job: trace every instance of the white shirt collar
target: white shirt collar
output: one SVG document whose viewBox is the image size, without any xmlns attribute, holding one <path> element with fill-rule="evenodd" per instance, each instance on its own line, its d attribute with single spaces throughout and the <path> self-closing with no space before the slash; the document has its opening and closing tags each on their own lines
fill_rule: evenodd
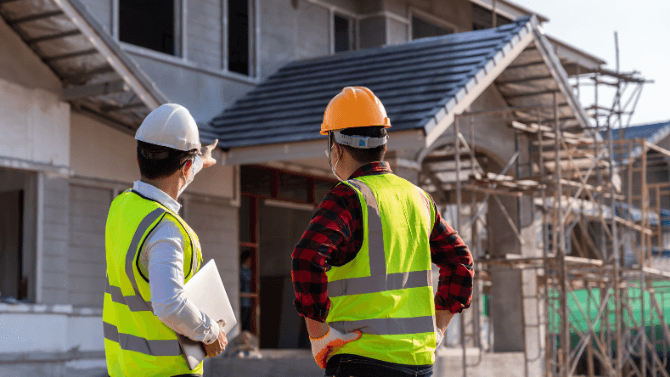
<svg viewBox="0 0 670 377">
<path fill-rule="evenodd" d="M 157 201 L 167 207 L 171 210 L 176 213 L 180 210 L 181 206 L 176 200 L 163 191 L 150 184 L 140 181 L 136 181 L 133 186 L 133 190 L 144 196 Z"/>
</svg>

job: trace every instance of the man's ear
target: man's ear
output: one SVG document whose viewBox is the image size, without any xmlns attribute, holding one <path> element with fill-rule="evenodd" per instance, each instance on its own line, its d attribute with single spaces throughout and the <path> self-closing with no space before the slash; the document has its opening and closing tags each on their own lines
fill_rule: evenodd
<svg viewBox="0 0 670 377">
<path fill-rule="evenodd" d="M 192 159 L 190 159 L 186 161 L 182 167 L 184 175 L 190 169 L 193 163 Z"/>
</svg>

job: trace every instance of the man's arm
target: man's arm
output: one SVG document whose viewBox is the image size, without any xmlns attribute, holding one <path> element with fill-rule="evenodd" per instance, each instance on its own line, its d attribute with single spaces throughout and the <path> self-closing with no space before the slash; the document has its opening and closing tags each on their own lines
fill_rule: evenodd
<svg viewBox="0 0 670 377">
<path fill-rule="evenodd" d="M 435 299 L 437 325 L 441 330 L 445 330 L 453 315 L 469 307 L 472 297 L 472 289 L 474 273 L 472 256 L 470 251 L 458 234 L 446 223 L 437 210 L 433 201 L 433 206 L 436 215 L 435 222 L 430 238 L 431 254 L 432 262 L 438 266 L 440 271 L 438 289 Z"/>
<path fill-rule="evenodd" d="M 343 265 L 354 259 L 361 244 L 355 240 L 362 240 L 362 234 L 360 206 L 357 195 L 354 190 L 347 186 L 340 184 L 331 190 L 320 204 L 306 230 L 297 244 L 292 254 L 292 278 L 296 298 L 294 303 L 299 314 L 307 319 L 307 324 L 310 335 L 318 335 L 319 329 L 327 331 L 327 326 L 316 325 L 312 322 L 325 323 L 330 307 L 330 301 L 327 294 L 328 279 L 326 273 L 330 265 L 339 266 Z M 309 329 L 315 330 L 314 334 Z"/>
<path fill-rule="evenodd" d="M 219 325 L 202 312 L 184 296 L 183 251 L 184 240 L 180 231 L 172 222 L 162 221 L 149 236 L 143 252 L 146 256 L 152 304 L 154 313 L 159 319 L 174 331 L 191 339 L 209 344 L 215 342 L 220 334 Z"/>
</svg>

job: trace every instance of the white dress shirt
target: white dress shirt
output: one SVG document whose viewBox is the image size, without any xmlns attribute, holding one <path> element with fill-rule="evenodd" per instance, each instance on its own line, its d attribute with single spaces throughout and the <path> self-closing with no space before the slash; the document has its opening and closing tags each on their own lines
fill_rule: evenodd
<svg viewBox="0 0 670 377">
<path fill-rule="evenodd" d="M 203 342 L 207 344 L 213 343 L 218 337 L 219 331 L 219 325 L 202 312 L 184 296 L 184 276 L 183 269 L 184 239 L 180 231 L 172 221 L 162 221 L 150 233 L 140 253 L 140 263 L 148 272 L 152 306 L 154 314 L 164 323 L 176 332 L 194 340 Z M 133 189 L 144 196 L 159 202 L 177 214 L 181 205 L 166 193 L 152 185 L 141 181 L 135 181 Z"/>
</svg>

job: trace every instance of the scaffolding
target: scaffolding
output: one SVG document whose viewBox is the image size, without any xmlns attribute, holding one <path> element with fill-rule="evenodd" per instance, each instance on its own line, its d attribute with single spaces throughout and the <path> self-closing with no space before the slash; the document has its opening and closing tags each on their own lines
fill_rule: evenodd
<svg viewBox="0 0 670 377">
<path fill-rule="evenodd" d="M 523 318 L 524 330 L 536 327 L 537 339 L 524 335 L 525 376 L 533 375 L 529 364 L 541 361 L 545 376 L 669 376 L 670 332 L 666 323 L 670 316 L 665 300 L 670 299 L 670 273 L 652 268 L 653 252 L 663 250 L 662 210 L 670 201 L 670 183 L 649 181 L 650 170 L 665 164 L 670 152 L 643 139 L 623 139 L 645 80 L 635 74 L 621 74 L 617 72 L 599 71 L 577 76 L 575 90 L 579 92 L 580 81 L 590 81 L 594 89 L 596 103 L 586 109 L 594 122 L 587 127 L 565 127 L 559 115 L 559 101 L 555 92 L 550 104 L 515 107 L 460 114 L 453 123 L 453 143 L 426 156 L 419 182 L 433 192 L 437 201 L 454 209 L 454 228 L 465 237 L 473 253 L 476 272 L 473 294 L 472 316 L 459 322 L 463 351 L 463 375 L 472 367 L 466 358 L 466 347 L 477 347 L 480 353 L 492 352 L 491 326 L 484 332 L 480 305 L 490 286 L 491 270 L 505 268 L 532 274 L 537 287 L 532 292 L 522 283 L 522 303 L 536 305 L 535 318 Z M 500 197 L 514 197 L 532 202 L 533 211 L 541 217 L 541 238 L 534 253 L 527 255 L 490 255 L 482 236 L 487 225 L 486 212 L 494 207 L 504 215 L 510 229 L 524 246 L 520 210 L 512 217 Z M 515 153 L 500 172 L 485 170 L 474 138 L 476 117 L 494 114 L 508 120 L 515 133 Z M 598 95 L 601 86 L 614 87 L 615 96 L 611 107 L 600 106 Z M 470 127 L 468 141 L 459 128 L 465 125 Z M 630 87 L 628 100 L 622 100 Z"/>
</svg>

